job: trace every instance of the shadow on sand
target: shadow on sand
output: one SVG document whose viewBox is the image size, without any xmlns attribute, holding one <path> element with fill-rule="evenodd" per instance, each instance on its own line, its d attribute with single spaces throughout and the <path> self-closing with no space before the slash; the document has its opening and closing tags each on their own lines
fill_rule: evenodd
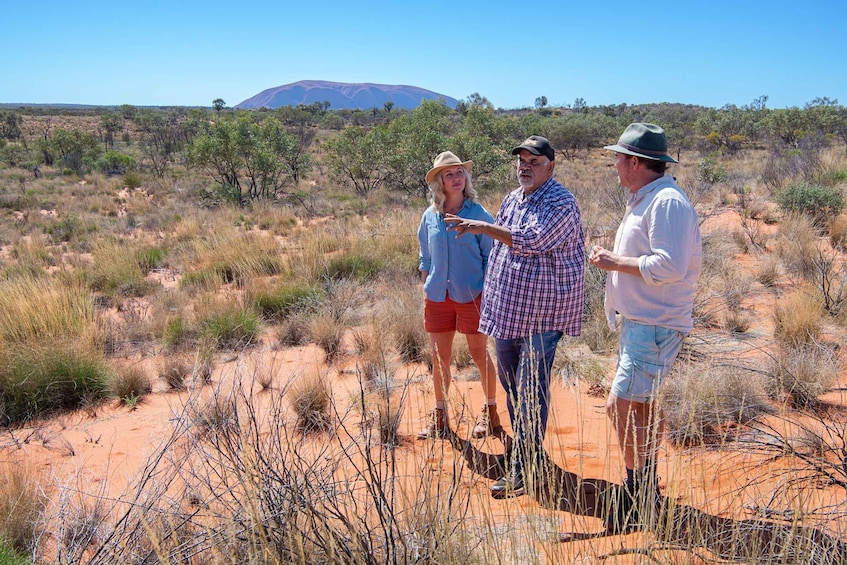
<svg viewBox="0 0 847 565">
<path fill-rule="evenodd" d="M 649 528 L 663 544 L 685 550 L 701 548 L 726 561 L 765 563 L 788 563 L 847 564 L 847 546 L 843 541 L 815 528 L 760 520 L 739 520 L 714 516 L 661 496 L 657 515 Z M 526 494 L 533 497 L 542 507 L 590 517 L 603 518 L 611 511 L 622 485 L 599 479 L 584 478 L 563 469 L 554 463 L 545 452 L 542 457 L 539 481 L 527 481 Z M 447 437 L 454 449 L 462 455 L 472 472 L 488 479 L 497 479 L 504 474 L 506 455 L 484 453 L 451 430 Z M 562 541 L 582 540 L 612 535 L 604 531 L 597 533 L 574 532 L 561 537 Z M 513 439 L 501 428 L 498 436 L 509 451 Z"/>
</svg>

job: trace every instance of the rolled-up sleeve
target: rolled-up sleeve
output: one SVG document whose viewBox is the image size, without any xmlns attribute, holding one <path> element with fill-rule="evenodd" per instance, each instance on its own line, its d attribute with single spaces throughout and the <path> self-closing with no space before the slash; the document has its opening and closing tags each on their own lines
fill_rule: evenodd
<svg viewBox="0 0 847 565">
<path fill-rule="evenodd" d="M 654 286 L 680 281 L 685 277 L 689 267 L 693 245 L 693 235 L 697 232 L 696 228 L 697 218 L 688 204 L 675 198 L 661 201 L 655 208 L 649 228 L 650 254 L 639 257 L 638 262 L 640 273 L 647 284 Z"/>
</svg>

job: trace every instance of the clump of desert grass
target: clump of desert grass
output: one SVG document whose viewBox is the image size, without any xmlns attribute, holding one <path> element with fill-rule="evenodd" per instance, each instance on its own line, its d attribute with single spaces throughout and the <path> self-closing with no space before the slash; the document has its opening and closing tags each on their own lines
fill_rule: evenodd
<svg viewBox="0 0 847 565">
<path fill-rule="evenodd" d="M 199 339 L 212 344 L 219 349 L 240 349 L 257 343 L 262 329 L 261 317 L 251 308 L 245 306 L 234 300 L 221 299 L 217 297 L 209 297 L 197 304 L 196 325 Z"/>
<path fill-rule="evenodd" d="M 673 444 L 692 446 L 707 444 L 722 443 L 735 425 L 748 423 L 760 415 L 773 411 L 767 399 L 759 373 L 750 368 L 728 364 L 712 364 L 708 366 L 696 363 L 682 365 L 667 377 L 660 396 L 667 434 Z"/>
<path fill-rule="evenodd" d="M 5 462 L 0 465 L 0 536 L 0 548 L 7 548 L 20 556 L 32 554 L 45 532 L 45 513 L 52 491 L 50 484 L 38 475 L 34 466 L 24 461 L 20 462 Z M 10 559 L 9 563 L 16 563 Z"/>
<path fill-rule="evenodd" d="M 297 418 L 296 427 L 304 433 L 331 430 L 333 423 L 333 415 L 331 409 L 332 397 L 327 375 L 316 372 L 308 372 L 295 379 L 286 391 L 286 395 Z"/>
<path fill-rule="evenodd" d="M 773 244 L 776 253 L 784 266 L 787 273 L 799 276 L 801 280 L 813 278 L 815 272 L 815 266 L 814 261 L 818 254 L 818 241 L 820 234 L 820 230 L 809 216 L 801 214 L 789 214 L 781 222 Z"/>
<path fill-rule="evenodd" d="M 168 390 L 175 391 L 185 390 L 186 386 L 186 382 L 192 373 L 192 367 L 186 356 L 182 355 L 167 355 L 161 362 L 158 369 L 158 377 L 164 381 Z"/>
<path fill-rule="evenodd" d="M 311 307 L 318 303 L 322 294 L 320 287 L 304 284 L 291 280 L 274 280 L 263 278 L 255 281 L 245 287 L 244 302 L 252 307 L 269 323 L 278 323 L 299 312 L 307 311 Z"/>
<path fill-rule="evenodd" d="M 13 423 L 47 415 L 58 411 L 75 409 L 89 403 L 108 396 L 111 370 L 100 354 L 77 344 L 57 341 L 24 345 L 16 344 L 7 345 L 0 353 L 0 417 L 4 423 Z"/>
<path fill-rule="evenodd" d="M 785 401 L 792 407 L 801 409 L 814 408 L 819 404 L 819 397 L 834 386 L 838 381 L 841 365 L 832 347 L 817 343 L 789 343 L 780 345 L 771 361 L 766 380 L 766 390 L 772 398 Z"/>
<path fill-rule="evenodd" d="M 819 341 L 822 330 L 824 308 L 812 289 L 808 287 L 802 287 L 779 301 L 775 307 L 774 314 L 775 325 L 774 336 L 777 341 L 788 346 L 798 346 Z"/>
<path fill-rule="evenodd" d="M 429 338 L 424 328 L 423 317 L 423 295 L 419 287 L 415 285 L 404 289 L 396 289 L 390 292 L 382 308 L 382 322 L 394 341 L 396 349 L 403 361 L 408 363 L 425 362 L 431 363 L 431 353 L 429 349 Z"/>
<path fill-rule="evenodd" d="M 93 345 L 96 334 L 97 323 L 92 300 L 85 286 L 73 278 L 20 277 L 13 279 L 0 281 L 0 343 L 11 344 L 43 343 L 55 340 L 70 339 L 82 344 Z"/>
<path fill-rule="evenodd" d="M 251 232 L 242 232 L 232 229 L 222 229 L 205 238 L 197 238 L 190 240 L 190 247 L 182 252 L 188 266 L 180 283 L 181 287 L 193 293 L 219 290 L 223 285 L 232 283 L 242 286 L 255 278 L 282 274 L 286 267 L 280 247 L 272 237 Z"/>
<path fill-rule="evenodd" d="M 604 306 L 605 294 L 605 273 L 593 266 L 586 265 L 585 274 L 585 288 L 584 309 L 582 329 L 580 338 L 594 353 L 607 353 L 615 350 L 617 343 L 617 335 L 609 328 Z"/>
<path fill-rule="evenodd" d="M 145 396 L 152 392 L 152 384 L 150 379 L 142 367 L 136 365 L 132 365 L 114 371 L 110 380 L 109 386 L 111 394 L 124 404 L 131 408 L 135 408 L 138 402 Z"/>
<path fill-rule="evenodd" d="M 755 281 L 767 288 L 773 287 L 778 282 L 781 275 L 781 263 L 778 258 L 770 254 L 765 254 L 755 267 L 753 276 Z"/>
<path fill-rule="evenodd" d="M 86 269 L 86 277 L 90 278 L 90 288 L 95 292 L 100 293 L 114 300 L 124 297 L 138 297 L 147 295 L 155 290 L 155 285 L 144 277 L 161 262 L 164 252 L 161 248 L 156 248 L 135 240 L 112 238 L 101 238 L 94 244 L 91 266 Z"/>
<path fill-rule="evenodd" d="M 297 313 L 287 317 L 275 325 L 274 330 L 276 338 L 275 341 L 277 347 L 289 347 L 305 345 L 312 340 L 312 336 L 309 316 L 304 313 Z"/>
</svg>

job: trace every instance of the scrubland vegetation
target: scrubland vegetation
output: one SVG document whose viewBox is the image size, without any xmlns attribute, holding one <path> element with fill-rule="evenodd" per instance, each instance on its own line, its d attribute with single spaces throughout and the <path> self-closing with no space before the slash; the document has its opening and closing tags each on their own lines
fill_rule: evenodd
<svg viewBox="0 0 847 565">
<path fill-rule="evenodd" d="M 171 431 L 120 497 L 80 489 L 27 464 L 8 464 L 0 478 L 0 563 L 468 563 L 595 562 L 640 557 L 656 563 L 841 563 L 847 561 L 847 446 L 842 343 L 847 332 L 847 216 L 843 215 L 847 172 L 847 108 L 823 97 L 802 108 L 770 109 L 765 96 L 744 107 L 704 108 L 677 104 L 547 107 L 542 96 L 534 109 L 495 111 L 484 97 L 474 94 L 454 109 L 429 101 L 414 110 L 333 111 L 323 105 L 245 112 L 179 108 L 7 108 L 0 111 L 0 401 L 4 461 L 34 439 L 40 422 L 75 409 L 95 413 L 104 402 L 142 411 L 148 395 L 177 394 L 181 408 L 173 417 Z M 530 134 L 545 134 L 559 150 L 556 175 L 580 201 L 588 242 L 609 245 L 625 205 L 609 156 L 602 150 L 632 121 L 652 121 L 665 127 L 679 164 L 670 169 L 697 207 L 703 222 L 704 268 L 695 305 L 696 327 L 663 394 L 670 459 L 690 462 L 690 471 L 666 478 L 663 509 L 647 532 L 607 546 L 550 541 L 558 525 L 523 508 L 506 525 L 493 519 L 492 501 L 466 485 L 469 478 L 494 476 L 503 456 L 480 452 L 458 425 L 449 442 L 411 444 L 401 431 L 411 389 L 427 379 L 428 343 L 421 321 L 416 231 L 427 193 L 423 177 L 436 153 L 448 149 L 474 162 L 475 186 L 491 212 L 514 184 L 510 148 Z M 616 345 L 602 318 L 603 274 L 588 267 L 584 335 L 561 345 L 556 368 L 559 381 L 603 397 Z M 549 482 L 532 493 L 541 509 L 593 518 L 601 516 L 614 484 L 568 472 L 550 460 Z M 283 374 L 254 360 L 253 353 L 317 343 L 330 367 L 355 360 L 344 387 L 333 372 Z M 732 485 L 711 500 L 690 486 L 694 474 Z M 154 375 L 126 360 L 157 358 Z M 222 358 L 239 359 L 221 371 Z"/>
</svg>

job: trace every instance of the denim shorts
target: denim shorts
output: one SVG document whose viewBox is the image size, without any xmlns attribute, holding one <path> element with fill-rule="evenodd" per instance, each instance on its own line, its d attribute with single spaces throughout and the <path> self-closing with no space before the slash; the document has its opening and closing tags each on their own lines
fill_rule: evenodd
<svg viewBox="0 0 847 565">
<path fill-rule="evenodd" d="M 640 324 L 622 317 L 619 340 L 619 358 L 615 377 L 610 392 L 622 400 L 644 403 L 650 401 L 658 390 L 663 378 L 670 370 L 680 350 L 685 333 L 659 326 Z"/>
</svg>

